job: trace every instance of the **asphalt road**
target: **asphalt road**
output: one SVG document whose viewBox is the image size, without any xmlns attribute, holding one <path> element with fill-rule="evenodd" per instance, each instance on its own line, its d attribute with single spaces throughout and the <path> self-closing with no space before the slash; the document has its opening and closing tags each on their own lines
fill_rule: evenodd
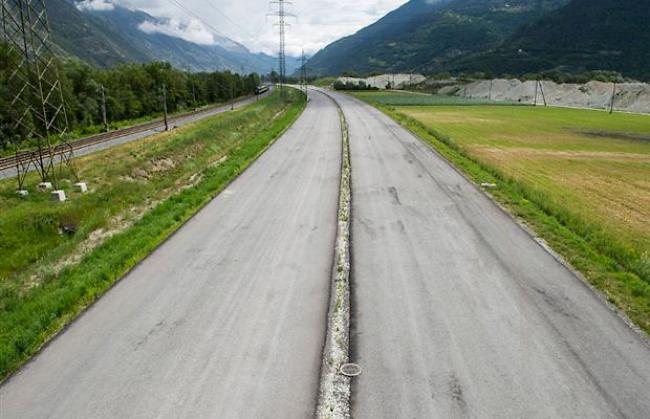
<svg viewBox="0 0 650 419">
<path fill-rule="evenodd" d="M 107 294 L 15 376 L 0 388 L 0 419 L 203 418 L 306 418 L 313 414 L 317 398 L 322 349 L 324 343 L 335 235 L 341 158 L 341 133 L 338 113 L 333 103 L 320 93 L 311 93 L 311 102 L 296 124 L 234 183 Z"/>
<path fill-rule="evenodd" d="M 74 152 L 75 157 L 79 157 L 117 146 L 123 144 L 134 141 L 164 132 L 164 123 L 161 121 L 157 127 L 144 131 L 123 135 L 107 141 L 79 149 Z M 170 122 L 170 128 L 183 126 L 223 113 L 246 106 L 255 102 L 259 97 L 254 96 L 235 101 L 234 103 L 216 107 L 185 116 Z M 10 168 L 12 169 L 0 170 L 0 179 L 2 179 L 16 176 L 16 168 Z M 53 159 L 55 163 L 61 162 L 58 156 Z M 260 95 L 259 98 L 266 97 L 272 90 L 267 93 Z M 34 167 L 29 171 L 34 171 Z"/>
<path fill-rule="evenodd" d="M 433 151 L 380 112 L 348 96 L 334 93 L 350 124 L 353 188 L 352 241 L 352 359 L 362 365 L 363 373 L 353 380 L 353 418 L 647 418 L 650 411 L 650 347 L 587 287 L 493 203 Z M 304 418 L 312 416 L 317 396 L 321 352 L 324 340 L 335 235 L 341 147 L 340 127 L 335 106 L 321 94 L 311 93 L 312 100 L 302 117 L 270 150 L 214 201 L 122 281 L 13 378 L 0 387 L 0 419 L 169 418 Z"/>
<path fill-rule="evenodd" d="M 353 381 L 353 418 L 650 418 L 650 350 L 646 342 L 623 322 L 593 292 L 526 233 L 514 221 L 428 147 L 377 110 L 345 95 L 335 94 L 350 124 L 353 204 L 352 281 L 352 359 L 361 364 L 364 372 Z"/>
</svg>

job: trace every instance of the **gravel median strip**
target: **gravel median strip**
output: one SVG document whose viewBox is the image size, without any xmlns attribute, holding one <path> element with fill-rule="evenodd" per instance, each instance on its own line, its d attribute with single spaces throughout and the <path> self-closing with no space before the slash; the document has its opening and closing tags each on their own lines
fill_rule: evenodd
<svg viewBox="0 0 650 419">
<path fill-rule="evenodd" d="M 351 205 L 351 173 L 348 126 L 344 115 L 340 107 L 333 98 L 325 93 L 331 99 L 335 102 L 338 108 L 341 120 L 343 148 L 341 181 L 338 216 L 338 225 L 332 283 L 327 333 L 323 356 L 319 397 L 316 413 L 316 417 L 320 419 L 341 419 L 350 417 L 350 390 L 351 378 L 341 373 L 340 368 L 349 362 L 350 299 L 350 227 Z"/>
</svg>

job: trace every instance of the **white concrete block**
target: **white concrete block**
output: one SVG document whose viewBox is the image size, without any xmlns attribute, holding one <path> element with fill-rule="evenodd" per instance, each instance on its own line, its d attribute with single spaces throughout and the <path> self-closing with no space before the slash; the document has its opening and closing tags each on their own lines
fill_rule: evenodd
<svg viewBox="0 0 650 419">
<path fill-rule="evenodd" d="M 42 182 L 37 185 L 38 190 L 43 191 L 51 190 L 53 187 L 51 182 Z"/>
<path fill-rule="evenodd" d="M 76 191 L 82 193 L 86 193 L 88 192 L 88 188 L 86 183 L 84 182 L 79 182 L 74 184 Z"/>
<path fill-rule="evenodd" d="M 66 200 L 66 195 L 64 191 L 62 190 L 58 190 L 56 191 L 52 191 L 51 196 L 52 201 L 57 202 L 65 202 Z"/>
</svg>

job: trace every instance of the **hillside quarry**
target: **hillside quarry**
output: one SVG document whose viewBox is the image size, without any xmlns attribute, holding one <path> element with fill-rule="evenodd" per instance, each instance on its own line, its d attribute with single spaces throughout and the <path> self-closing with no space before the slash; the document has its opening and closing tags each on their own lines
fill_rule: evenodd
<svg viewBox="0 0 650 419">
<path fill-rule="evenodd" d="M 545 101 L 548 106 L 584 108 L 609 110 L 614 92 L 614 109 L 620 111 L 642 113 L 650 113 L 650 84 L 637 82 L 615 84 L 596 81 L 591 81 L 585 84 L 559 84 L 552 81 L 541 81 L 537 89 L 537 81 L 528 81 L 497 79 L 476 81 L 468 84 L 457 84 L 440 88 L 437 93 L 445 95 L 454 95 L 466 97 L 530 104 L 543 105 Z"/>
</svg>

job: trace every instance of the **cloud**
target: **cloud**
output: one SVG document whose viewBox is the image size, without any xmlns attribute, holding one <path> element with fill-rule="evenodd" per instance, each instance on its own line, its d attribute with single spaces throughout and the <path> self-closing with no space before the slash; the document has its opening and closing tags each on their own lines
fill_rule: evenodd
<svg viewBox="0 0 650 419">
<path fill-rule="evenodd" d="M 222 43 L 220 35 L 224 35 L 244 45 L 254 52 L 262 52 L 276 55 L 278 47 L 278 32 L 273 23 L 278 19 L 268 15 L 274 10 L 268 0 L 178 0 L 182 5 L 200 17 L 207 25 L 203 24 L 193 16 L 167 0 L 86 0 L 81 3 L 86 7 L 101 7 L 112 7 L 111 3 L 143 10 L 157 18 L 163 18 L 163 23 L 145 23 L 140 26 L 142 30 L 176 36 L 189 41 L 204 44 Z M 286 39 L 287 51 L 290 55 L 299 56 L 303 48 L 309 56 L 332 42 L 344 36 L 350 35 L 377 20 L 392 10 L 407 2 L 407 0 L 356 0 L 352 2 L 336 0 L 293 0 L 293 5 L 287 8 L 297 17 L 288 19 L 291 26 L 287 31 Z M 211 37 L 208 26 L 216 29 L 220 32 Z"/>
<path fill-rule="evenodd" d="M 110 1 L 106 0 L 84 0 L 76 4 L 77 9 L 82 11 L 86 10 L 97 11 L 109 11 L 114 9 L 114 5 Z"/>
<path fill-rule="evenodd" d="M 187 41 L 201 45 L 216 45 L 215 38 L 211 31 L 206 28 L 202 23 L 194 19 L 184 22 L 174 18 L 169 18 L 157 22 L 145 21 L 139 25 L 139 29 L 147 34 L 158 33 L 180 38 Z"/>
<path fill-rule="evenodd" d="M 311 55 L 335 40 L 354 33 L 382 17 L 387 13 L 405 3 L 407 0 L 356 0 L 352 2 L 342 2 L 338 0 L 294 0 L 293 5 L 288 9 L 297 17 L 288 19 L 291 26 L 287 29 L 286 38 L 287 53 L 294 56 L 299 56 L 304 48 L 306 55 Z M 261 20 L 251 25 L 254 29 L 253 33 L 243 32 L 235 39 L 255 51 L 276 54 L 278 47 L 278 35 L 277 28 L 273 26 L 277 18 L 269 17 L 263 18 L 271 9 L 266 0 L 243 0 L 236 2 L 228 2 L 221 0 L 222 4 L 231 3 L 228 7 L 229 13 L 240 20 L 247 15 L 252 15 L 251 10 L 258 10 L 258 16 L 262 16 Z M 225 34 L 232 36 L 230 31 Z M 254 3 L 256 7 L 250 7 Z"/>
</svg>

